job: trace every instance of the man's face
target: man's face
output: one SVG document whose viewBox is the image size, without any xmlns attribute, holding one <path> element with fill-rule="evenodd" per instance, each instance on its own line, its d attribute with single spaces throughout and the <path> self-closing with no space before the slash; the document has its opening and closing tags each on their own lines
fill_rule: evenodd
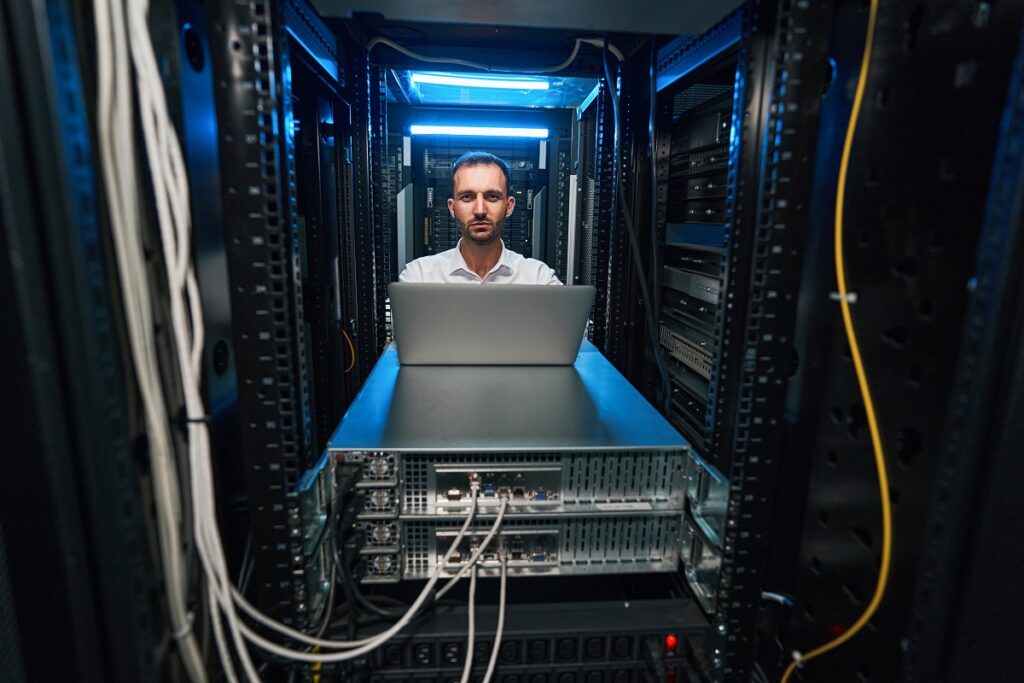
<svg viewBox="0 0 1024 683">
<path fill-rule="evenodd" d="M 479 164 L 470 166 L 461 166 L 455 174 L 453 183 L 454 197 L 448 200 L 448 207 L 455 220 L 461 235 L 466 239 L 480 245 L 486 245 L 492 243 L 500 238 L 505 219 L 512 213 L 515 203 L 514 197 L 508 196 L 505 177 L 500 167 L 494 164 Z"/>
</svg>

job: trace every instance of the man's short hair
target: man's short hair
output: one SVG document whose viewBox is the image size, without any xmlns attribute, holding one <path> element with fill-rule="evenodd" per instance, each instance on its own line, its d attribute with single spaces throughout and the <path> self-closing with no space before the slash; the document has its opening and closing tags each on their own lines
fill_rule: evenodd
<svg viewBox="0 0 1024 683">
<path fill-rule="evenodd" d="M 510 170 L 508 164 L 502 159 L 488 152 L 482 151 L 469 151 L 460 156 L 453 164 L 451 173 L 452 191 L 454 195 L 454 185 L 455 175 L 461 166 L 472 166 L 492 164 L 498 166 L 504 174 L 506 182 L 506 196 L 511 195 Z"/>
</svg>

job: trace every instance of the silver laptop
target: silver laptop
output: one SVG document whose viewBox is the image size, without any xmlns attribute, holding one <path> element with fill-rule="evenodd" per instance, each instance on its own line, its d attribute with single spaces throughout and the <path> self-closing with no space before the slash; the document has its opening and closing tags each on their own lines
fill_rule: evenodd
<svg viewBox="0 0 1024 683">
<path fill-rule="evenodd" d="M 400 363 L 404 365 L 569 365 L 575 362 L 597 291 L 593 286 L 435 284 L 394 283 L 389 286 L 393 331 Z"/>
</svg>

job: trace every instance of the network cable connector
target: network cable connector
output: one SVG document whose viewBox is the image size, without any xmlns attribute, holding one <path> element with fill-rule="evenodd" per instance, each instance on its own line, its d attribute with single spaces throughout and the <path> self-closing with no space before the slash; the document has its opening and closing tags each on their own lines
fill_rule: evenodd
<svg viewBox="0 0 1024 683">
<path fill-rule="evenodd" d="M 394 347 L 387 349 L 328 445 L 336 461 L 362 465 L 363 476 L 358 486 L 365 499 L 358 520 L 362 534 L 362 582 L 375 582 L 426 579 L 451 549 L 440 573 L 453 577 L 472 562 L 480 576 L 499 575 L 504 557 L 509 576 L 536 576 L 677 571 L 682 557 L 690 450 L 686 441 L 657 413 L 593 346 L 585 342 L 574 366 L 544 369 L 546 391 L 539 395 L 516 367 L 400 367 Z M 458 533 L 471 508 L 476 516 L 466 533 Z"/>
</svg>

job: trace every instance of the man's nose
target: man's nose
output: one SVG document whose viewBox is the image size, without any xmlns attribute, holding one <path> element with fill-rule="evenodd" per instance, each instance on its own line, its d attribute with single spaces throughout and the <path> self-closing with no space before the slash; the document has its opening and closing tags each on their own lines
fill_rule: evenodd
<svg viewBox="0 0 1024 683">
<path fill-rule="evenodd" d="M 487 212 L 486 209 L 486 205 L 482 196 L 477 196 L 473 206 L 473 211 L 476 216 L 485 216 Z"/>
</svg>

